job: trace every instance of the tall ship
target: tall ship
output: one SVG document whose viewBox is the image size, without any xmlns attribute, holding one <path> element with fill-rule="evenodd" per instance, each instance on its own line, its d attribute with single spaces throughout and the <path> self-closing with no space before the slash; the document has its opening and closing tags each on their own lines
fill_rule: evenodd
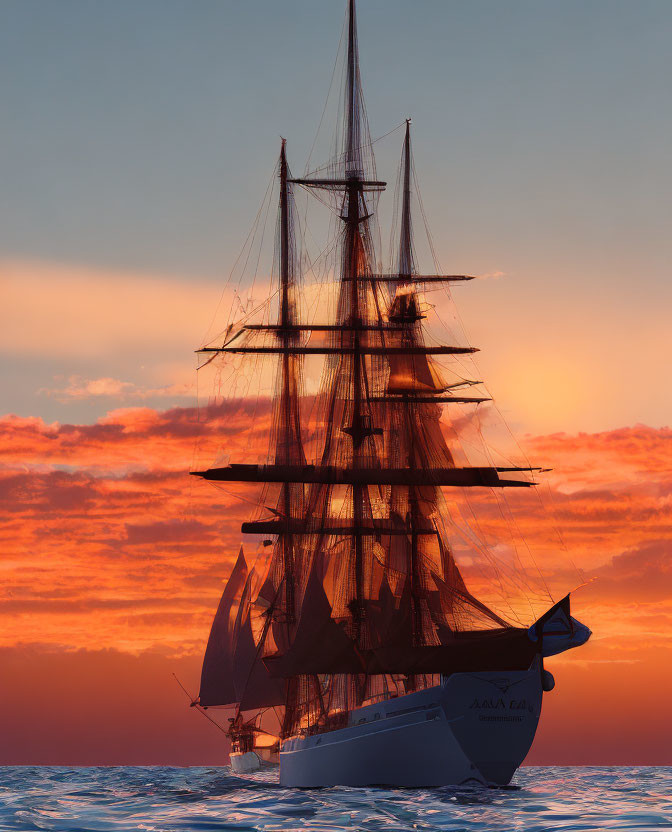
<svg viewBox="0 0 672 832">
<path fill-rule="evenodd" d="M 543 693 L 554 686 L 543 658 L 583 644 L 591 632 L 570 615 L 569 595 L 524 623 L 477 596 L 457 555 L 450 495 L 533 489 L 535 467 L 462 463 L 454 448 L 466 419 L 462 416 L 490 400 L 474 393 L 478 382 L 459 374 L 450 364 L 474 352 L 474 347 L 432 342 L 425 329 L 433 308 L 424 295 L 433 288 L 470 280 L 470 275 L 422 274 L 416 265 L 413 206 L 414 181 L 410 120 L 405 122 L 397 192 L 396 241 L 391 262 L 383 269 L 376 251 L 375 213 L 385 184 L 376 173 L 360 83 L 355 0 L 348 0 L 340 126 L 335 150 L 329 163 L 300 177 L 291 176 L 283 139 L 277 173 L 279 199 L 273 284 L 259 323 L 248 310 L 198 351 L 204 364 L 234 362 L 230 373 L 275 373 L 263 421 L 268 434 L 268 454 L 262 461 L 237 458 L 191 474 L 217 484 L 243 483 L 257 507 L 241 530 L 254 557 L 241 549 L 219 602 L 206 650 L 196 708 L 230 707 L 231 768 L 239 773 L 278 763 L 280 783 L 287 787 L 370 786 L 430 787 L 462 783 L 507 784 L 531 748 L 540 715 Z M 298 243 L 298 189 L 328 206 L 335 217 L 333 304 L 313 305 L 313 316 L 304 314 L 310 292 Z M 466 563 L 479 559 L 482 547 L 466 545 Z M 306 363 L 321 367 L 311 387 L 306 378 Z"/>
</svg>

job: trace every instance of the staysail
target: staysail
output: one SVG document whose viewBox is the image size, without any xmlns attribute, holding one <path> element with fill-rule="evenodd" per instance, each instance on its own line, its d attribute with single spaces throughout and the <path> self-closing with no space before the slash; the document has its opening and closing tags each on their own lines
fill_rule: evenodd
<svg viewBox="0 0 672 832">
<path fill-rule="evenodd" d="M 236 646 L 235 635 L 235 626 L 248 574 L 247 566 L 241 545 L 239 554 L 224 590 L 213 622 L 204 657 L 198 701 L 202 706 L 219 705 L 229 705 L 237 702 L 234 667 Z"/>
</svg>

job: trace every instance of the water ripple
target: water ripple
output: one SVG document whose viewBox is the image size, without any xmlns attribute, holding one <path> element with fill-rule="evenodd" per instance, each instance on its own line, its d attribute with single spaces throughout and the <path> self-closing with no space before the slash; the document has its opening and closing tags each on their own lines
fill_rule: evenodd
<svg viewBox="0 0 672 832">
<path fill-rule="evenodd" d="M 639 832 L 672 831 L 672 767 L 600 768 L 525 768 L 517 773 L 514 786 L 503 789 L 453 787 L 425 790 L 335 788 L 305 791 L 281 789 L 273 772 L 237 778 L 226 768 L 112 767 L 106 768 L 0 767 L 0 831 L 53 830 L 60 832 L 164 832 L 240 830 L 334 832 L 341 830 L 366 830 L 372 832 L 418 832 L 438 830 L 449 832 L 583 832 L 587 830 L 635 830 Z"/>
</svg>

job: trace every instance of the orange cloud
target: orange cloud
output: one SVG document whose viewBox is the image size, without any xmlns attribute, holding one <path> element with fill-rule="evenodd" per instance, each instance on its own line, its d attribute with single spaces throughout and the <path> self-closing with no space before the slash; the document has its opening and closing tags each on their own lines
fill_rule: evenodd
<svg viewBox="0 0 672 832">
<path fill-rule="evenodd" d="M 231 555 L 238 548 L 239 526 L 249 513 L 249 503 L 233 497 L 236 487 L 222 492 L 188 475 L 197 447 L 209 462 L 215 457 L 222 441 L 242 456 L 243 429 L 252 419 L 246 404 L 225 409 L 175 409 L 161 413 L 145 408 L 113 411 L 94 425 L 45 425 L 41 420 L 9 417 L 0 420 L 0 492 L 3 520 L 0 536 L 5 579 L 0 600 L 4 645 L 26 640 L 89 648 L 103 644 L 136 651 L 161 644 L 182 653 L 201 649 Z M 236 493 L 249 501 L 255 489 L 242 487 Z M 268 431 L 262 414 L 259 437 Z"/>
<path fill-rule="evenodd" d="M 117 409 L 91 425 L 46 424 L 39 419 L 8 416 L 0 421 L 0 488 L 5 579 L 0 611 L 6 622 L 2 638 L 6 645 L 25 639 L 50 642 L 88 648 L 102 643 L 135 651 L 158 646 L 180 651 L 201 650 L 220 587 L 239 542 L 239 525 L 250 513 L 249 501 L 258 493 L 255 486 L 228 486 L 222 490 L 188 476 L 190 467 L 210 464 L 224 450 L 234 461 L 265 453 L 270 413 L 268 404 L 243 401 L 206 409 L 176 408 L 165 411 L 142 408 Z M 466 559 L 462 569 L 473 587 L 486 593 L 494 569 L 502 580 L 508 567 L 514 570 L 523 539 L 556 595 L 583 582 L 572 562 L 595 581 L 575 597 L 582 607 L 593 600 L 608 631 L 622 632 L 608 623 L 616 607 L 626 601 L 639 605 L 665 602 L 670 595 L 669 545 L 672 535 L 669 502 L 672 491 L 672 466 L 668 449 L 671 431 L 639 427 L 601 434 L 528 438 L 529 455 L 564 469 L 552 473 L 548 486 L 554 514 L 540 513 L 537 494 L 519 489 L 507 498 L 506 514 L 488 491 L 482 494 L 478 532 L 491 545 L 494 566 L 485 569 Z M 556 530 L 560 527 L 569 551 L 563 552 Z M 471 507 L 480 497 L 470 494 Z"/>
<path fill-rule="evenodd" d="M 248 517 L 257 486 L 228 486 L 222 490 L 187 475 L 191 467 L 210 464 L 223 450 L 235 461 L 265 454 L 270 415 L 268 402 L 237 401 L 218 407 L 157 410 L 145 407 L 113 410 L 93 425 L 45 424 L 41 419 L 7 416 L 0 420 L 0 543 L 3 577 L 0 599 L 0 660 L 14 679 L 29 662 L 36 686 L 42 665 L 57 674 L 71 674 L 67 692 L 75 703 L 92 698 L 97 707 L 128 691 L 160 704 L 156 718 L 168 734 L 182 695 L 172 693 L 171 667 L 180 666 L 191 689 L 197 685 L 198 663 L 222 586 L 238 548 L 240 523 Z M 479 530 L 492 544 L 502 574 L 514 561 L 508 542 L 524 538 L 552 587 L 563 592 L 581 582 L 572 560 L 595 580 L 574 596 L 574 612 L 594 629 L 594 638 L 581 652 L 548 661 L 560 684 L 550 698 L 531 762 L 664 762 L 660 726 L 672 721 L 637 712 L 626 734 L 636 756 L 609 741 L 617 709 L 642 696 L 642 679 L 649 679 L 652 691 L 668 678 L 664 669 L 672 656 L 672 575 L 670 564 L 672 471 L 671 430 L 639 426 L 605 433 L 527 437 L 526 450 L 533 459 L 555 466 L 544 487 L 554 514 L 539 512 L 539 496 L 532 490 L 516 489 L 503 508 L 488 491 L 483 493 Z M 176 762 L 174 741 L 167 748 L 152 730 L 141 750 L 135 740 L 111 742 L 109 754 L 91 745 L 71 721 L 79 705 L 69 706 L 65 687 L 56 699 L 66 711 L 61 723 L 78 738 L 67 754 L 45 739 L 10 749 L 6 762 Z M 225 759 L 218 735 L 185 744 L 180 762 L 214 762 Z M 6 705 L 32 725 L 35 711 L 56 714 L 34 691 L 32 711 L 12 699 Z M 467 561 L 462 566 L 472 588 L 486 592 L 485 573 Z M 118 725 L 136 724 L 128 707 L 112 708 Z M 604 693 L 618 688 L 617 705 L 604 707 Z M 197 718 L 191 713 L 179 723 L 181 732 Z M 561 528 L 568 550 L 563 552 L 556 528 Z M 581 737 L 590 735 L 595 742 L 591 750 Z"/>
</svg>

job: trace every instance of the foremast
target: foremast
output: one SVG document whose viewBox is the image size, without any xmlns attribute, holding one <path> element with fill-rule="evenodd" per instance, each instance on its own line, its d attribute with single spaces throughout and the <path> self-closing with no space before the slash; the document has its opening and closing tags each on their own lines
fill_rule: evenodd
<svg viewBox="0 0 672 832">
<path fill-rule="evenodd" d="M 300 535 L 305 508 L 303 483 L 283 481 L 280 486 L 276 513 L 277 521 L 272 531 L 277 535 L 272 555 L 259 575 L 248 566 L 242 548 L 219 605 L 208 643 L 202 672 L 200 693 L 196 703 L 207 707 L 211 705 L 237 705 L 239 711 L 282 705 L 286 704 L 291 683 L 271 679 L 261 661 L 269 636 L 275 649 L 286 650 L 290 644 L 297 613 L 297 561 L 300 557 Z M 303 357 L 295 351 L 298 335 L 296 312 L 296 276 L 298 265 L 293 217 L 293 194 L 286 154 L 286 141 L 282 139 L 278 170 L 280 186 L 277 233 L 276 261 L 279 267 L 278 308 L 277 325 L 262 325 L 262 329 L 272 332 L 282 347 L 279 356 L 271 436 L 271 454 L 274 465 L 283 468 L 305 465 L 300 413 L 300 385 Z M 262 622 L 261 633 L 253 634 L 251 619 L 255 603 Z M 253 585 L 258 588 L 253 598 Z"/>
<path fill-rule="evenodd" d="M 291 215 L 291 186 L 286 154 L 286 141 L 282 139 L 280 165 L 280 281 L 279 340 L 283 350 L 280 359 L 280 394 L 279 409 L 280 423 L 276 443 L 275 464 L 282 466 L 300 465 L 306 463 L 301 433 L 299 380 L 303 358 L 291 349 L 296 347 L 299 335 L 293 291 L 295 283 L 296 254 L 293 219 Z M 279 550 L 281 564 L 280 591 L 285 598 L 281 610 L 268 610 L 277 619 L 280 611 L 279 632 L 274 639 L 274 649 L 286 651 L 290 647 L 297 617 L 297 562 L 300 551 L 298 534 L 305 509 L 304 488 L 302 483 L 281 482 L 278 514 L 285 526 L 277 536 L 276 546 Z M 284 711 L 281 727 L 281 735 L 287 735 L 291 730 L 301 696 L 301 689 L 307 682 L 299 676 L 285 679 Z M 268 648 L 263 639 L 259 646 L 261 653 Z"/>
<path fill-rule="evenodd" d="M 288 466 L 305 463 L 301 432 L 298 380 L 300 376 L 301 356 L 292 353 L 290 348 L 296 345 L 297 338 L 294 301 L 292 295 L 295 283 L 294 269 L 296 258 L 290 215 L 290 187 L 286 151 L 286 140 L 282 139 L 279 167 L 280 179 L 280 292 L 279 333 L 283 351 L 280 357 L 280 397 L 278 410 L 280 422 L 276 444 L 275 464 Z M 286 624 L 291 626 L 296 621 L 296 559 L 295 542 L 296 534 L 292 527 L 292 521 L 303 516 L 303 487 L 299 484 L 282 482 L 279 503 L 280 515 L 287 526 L 278 534 L 278 544 L 281 551 L 282 571 L 282 585 L 284 597 L 284 616 Z"/>
</svg>

